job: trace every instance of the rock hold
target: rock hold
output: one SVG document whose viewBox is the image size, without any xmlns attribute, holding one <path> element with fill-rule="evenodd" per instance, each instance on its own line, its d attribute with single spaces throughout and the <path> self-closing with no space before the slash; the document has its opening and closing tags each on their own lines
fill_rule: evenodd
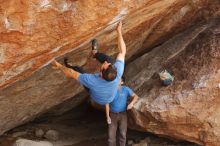
<svg viewBox="0 0 220 146">
<path fill-rule="evenodd" d="M 24 139 L 20 139 L 16 141 L 14 145 L 15 146 L 53 146 L 53 144 L 49 142 L 45 141 L 35 141 Z"/>
<path fill-rule="evenodd" d="M 44 135 L 44 131 L 41 129 L 36 129 L 35 132 L 35 136 L 39 138 L 42 138 Z"/>
<path fill-rule="evenodd" d="M 55 141 L 59 139 L 59 133 L 57 131 L 53 130 L 48 130 L 44 136 L 46 138 L 49 140 L 51 140 Z"/>
</svg>

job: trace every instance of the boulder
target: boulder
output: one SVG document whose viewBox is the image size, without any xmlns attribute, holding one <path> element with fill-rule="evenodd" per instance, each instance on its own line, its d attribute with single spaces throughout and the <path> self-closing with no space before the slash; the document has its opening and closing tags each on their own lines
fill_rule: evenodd
<svg viewBox="0 0 220 146">
<path fill-rule="evenodd" d="M 47 141 L 36 141 L 24 139 L 19 139 L 15 142 L 14 146 L 53 146 L 53 144 Z"/>
<path fill-rule="evenodd" d="M 53 140 L 54 141 L 58 140 L 59 136 L 59 133 L 55 130 L 48 130 L 44 136 L 46 138 L 49 140 Z"/>
<path fill-rule="evenodd" d="M 142 131 L 147 131 L 167 137 L 174 138 L 178 140 L 187 140 L 201 145 L 212 146 L 219 146 L 220 140 L 220 91 L 218 87 L 220 80 L 220 19 L 209 20 L 209 23 L 201 23 L 179 34 L 160 46 L 148 53 L 140 57 L 128 65 L 126 71 L 125 70 L 126 77 L 130 79 L 128 83 L 141 98 L 136 104 L 134 109 L 129 113 L 130 117 L 130 128 L 136 129 Z M 167 87 L 161 85 L 158 74 L 159 70 L 163 68 L 168 69 L 172 71 L 175 77 L 173 84 Z"/>
<path fill-rule="evenodd" d="M 42 138 L 44 135 L 44 131 L 41 129 L 36 129 L 35 132 L 35 136 L 39 138 Z"/>
<path fill-rule="evenodd" d="M 138 144 L 132 144 L 132 146 L 149 146 L 147 142 L 145 140 L 141 140 Z"/>
</svg>

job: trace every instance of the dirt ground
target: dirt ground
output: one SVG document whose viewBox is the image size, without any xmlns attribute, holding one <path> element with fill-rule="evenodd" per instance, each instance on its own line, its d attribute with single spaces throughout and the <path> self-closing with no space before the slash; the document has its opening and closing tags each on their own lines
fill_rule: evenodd
<svg viewBox="0 0 220 146">
<path fill-rule="evenodd" d="M 105 121 L 105 117 L 104 112 L 98 111 L 91 107 L 86 104 L 84 104 L 79 107 L 61 116 L 57 117 L 47 117 L 38 119 L 32 122 L 16 128 L 12 130 L 0 137 L 0 146 L 12 146 L 16 139 L 20 138 L 24 138 L 32 140 L 44 140 L 49 141 L 55 145 L 53 146 L 107 146 L 107 124 Z M 138 143 L 142 140 L 147 138 L 148 146 L 197 146 L 197 145 L 185 142 L 178 142 L 172 141 L 168 139 L 158 137 L 149 133 L 145 133 L 129 130 L 128 131 L 127 136 L 128 142 L 129 140 L 130 145 Z M 59 133 L 59 137 L 56 141 L 45 139 L 47 138 L 39 138 L 35 136 L 36 129 L 41 129 L 44 131 L 51 130 L 55 130 Z"/>
</svg>

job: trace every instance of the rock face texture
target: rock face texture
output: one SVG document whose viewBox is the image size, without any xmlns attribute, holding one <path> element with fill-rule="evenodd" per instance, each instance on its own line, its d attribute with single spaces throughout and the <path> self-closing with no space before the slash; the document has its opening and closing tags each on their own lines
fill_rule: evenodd
<svg viewBox="0 0 220 146">
<path fill-rule="evenodd" d="M 117 53 L 117 43 L 116 34 L 114 30 L 116 25 L 119 20 L 123 19 L 123 34 L 127 47 L 127 58 L 130 62 L 139 56 L 151 50 L 159 50 L 154 48 L 162 44 L 179 33 L 201 21 L 205 21 L 214 16 L 217 17 L 219 10 L 219 0 L 125 0 L 124 1 L 118 0 L 59 0 L 0 0 L 0 104 L 0 135 L 10 129 L 33 119 L 53 108 L 55 112 L 63 112 L 86 100 L 87 94 L 83 92 L 83 88 L 75 81 L 66 77 L 59 71 L 52 69 L 50 63 L 55 58 L 60 61 L 67 56 L 73 64 L 77 64 L 84 67 L 89 72 L 93 72 L 99 69 L 98 63 L 89 57 L 91 52 L 89 41 L 95 37 L 100 41 L 101 51 L 113 56 Z M 141 87 L 142 83 L 151 84 L 146 80 L 151 79 L 151 75 L 159 69 L 159 66 L 151 66 L 151 64 L 158 65 L 156 60 L 166 60 L 166 56 L 172 60 L 177 55 L 168 52 L 162 46 L 159 52 L 164 52 L 164 55 L 160 53 L 151 56 L 155 62 L 148 63 L 152 71 L 148 76 L 142 76 L 139 80 L 138 86 L 147 94 L 150 89 Z M 186 48 L 192 40 L 209 27 L 198 26 L 185 34 L 193 32 L 190 39 L 185 37 L 186 45 L 182 44 L 182 50 Z M 133 77 L 135 72 L 135 65 L 131 65 L 133 72 L 128 70 L 128 76 Z M 176 137 L 193 141 L 200 142 L 199 140 L 192 139 L 182 136 L 176 136 Z M 159 130 L 152 130 L 142 127 L 140 129 L 158 133 Z M 178 68 L 185 63 L 180 61 L 175 67 Z M 140 107 L 135 113 L 138 116 L 139 111 L 146 111 Z M 183 51 L 169 48 L 178 54 Z M 183 78 L 181 70 L 176 70 L 181 77 Z M 182 79 L 181 84 L 186 81 Z M 193 76 L 199 79 L 200 76 Z M 204 50 L 200 50 L 199 55 Z M 60 106 L 61 102 L 65 105 Z M 218 66 L 216 62 L 216 71 Z M 195 56 L 188 55 L 192 58 Z M 142 61 L 147 63 L 148 61 Z"/>
<path fill-rule="evenodd" d="M 142 97 L 138 102 L 135 107 L 130 113 L 131 118 L 130 121 L 131 128 L 138 129 L 144 131 L 149 131 L 161 135 L 178 139 L 185 139 L 202 145 L 213 146 L 218 146 L 220 142 L 220 86 L 219 88 L 220 79 L 220 19 L 218 19 L 205 24 L 203 23 L 193 27 L 186 31 L 176 36 L 157 48 L 134 61 L 127 66 L 126 75 L 130 80 L 128 84 Z M 165 87 L 161 85 L 157 74 L 161 68 L 165 68 L 171 70 L 175 77 L 175 81 L 171 86 Z"/>
<path fill-rule="evenodd" d="M 139 51 L 132 48 L 143 49 L 148 47 L 153 44 L 156 45 L 166 36 L 173 34 L 177 31 L 184 29 L 184 26 L 189 24 L 196 20 L 201 19 L 203 15 L 209 15 L 215 10 L 210 7 L 216 3 L 214 0 L 192 0 L 188 1 L 182 0 L 166 0 L 162 1 L 158 0 L 138 1 L 121 1 L 117 0 L 113 2 L 109 0 L 105 1 L 94 0 L 84 0 L 80 1 L 74 0 L 65 0 L 61 1 L 57 0 L 19 0 L 17 1 L 10 0 L 6 1 L 1 1 L 0 13 L 1 43 L 1 70 L 0 87 L 4 88 L 15 82 L 26 78 L 32 74 L 50 63 L 51 59 L 55 57 L 61 56 L 69 52 L 75 52 L 73 57 L 76 63 L 84 64 L 90 51 L 86 47 L 91 38 L 99 36 L 103 44 L 103 49 L 108 48 L 113 50 L 107 50 L 114 55 L 116 45 L 109 42 L 115 38 L 115 33 L 112 31 L 119 20 L 124 18 L 127 47 L 133 51 L 129 56 Z"/>
</svg>

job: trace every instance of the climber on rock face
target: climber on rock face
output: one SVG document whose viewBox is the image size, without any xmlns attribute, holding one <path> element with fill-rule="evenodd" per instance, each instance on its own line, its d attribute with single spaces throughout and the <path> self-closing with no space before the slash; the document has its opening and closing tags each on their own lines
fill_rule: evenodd
<svg viewBox="0 0 220 146">
<path fill-rule="evenodd" d="M 119 22 L 118 27 L 117 25 L 118 42 L 119 52 L 115 61 L 108 56 L 102 53 L 98 53 L 98 45 L 96 40 L 92 40 L 92 51 L 95 58 L 102 63 L 100 70 L 100 73 L 89 74 L 84 72 L 82 69 L 77 66 L 71 67 L 67 62 L 67 60 L 65 60 L 67 67 L 66 67 L 55 61 L 53 63 L 56 67 L 63 71 L 64 74 L 69 77 L 73 78 L 77 80 L 88 90 L 93 101 L 94 101 L 102 105 L 112 102 L 117 92 L 117 88 L 122 76 L 124 69 L 124 63 L 126 51 L 126 47 L 122 34 L 122 22 Z"/>
</svg>

